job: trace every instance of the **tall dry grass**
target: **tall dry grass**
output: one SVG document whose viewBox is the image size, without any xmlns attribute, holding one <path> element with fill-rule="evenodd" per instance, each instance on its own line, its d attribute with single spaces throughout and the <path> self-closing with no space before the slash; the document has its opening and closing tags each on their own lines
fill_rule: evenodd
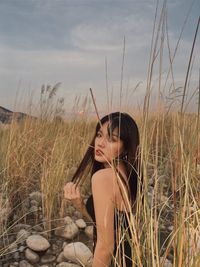
<svg viewBox="0 0 200 267">
<path fill-rule="evenodd" d="M 144 205 L 138 204 L 136 216 L 131 217 L 131 227 L 133 251 L 133 266 L 164 266 L 161 261 L 170 254 L 175 266 L 199 266 L 199 254 L 197 250 L 199 243 L 199 222 L 200 186 L 199 181 L 200 175 L 197 168 L 199 161 L 198 147 L 200 135 L 197 131 L 198 116 L 177 113 L 171 114 L 164 114 L 149 115 L 146 128 L 145 150 L 142 151 L 143 155 L 144 197 Z M 1 155 L 4 159 L 1 163 L 1 176 L 3 188 L 7 198 L 12 205 L 11 213 L 17 211 L 21 222 L 26 221 L 26 215 L 23 211 L 23 202 L 32 191 L 39 190 L 43 193 L 43 214 L 46 220 L 45 227 L 47 231 L 51 231 L 53 221 L 59 219 L 59 212 L 63 196 L 63 185 L 70 180 L 70 170 L 78 165 L 91 139 L 94 129 L 94 122 L 86 119 L 66 122 L 34 120 L 29 118 L 21 124 L 12 123 L 9 129 L 1 131 L 2 139 Z M 153 179 L 154 186 L 151 198 L 149 199 L 149 178 Z M 163 226 L 169 226 L 173 226 L 171 233 L 164 233 Z M 141 130 L 143 118 L 139 117 L 137 121 Z M 88 190 L 89 184 L 82 189 L 84 193 Z"/>
</svg>

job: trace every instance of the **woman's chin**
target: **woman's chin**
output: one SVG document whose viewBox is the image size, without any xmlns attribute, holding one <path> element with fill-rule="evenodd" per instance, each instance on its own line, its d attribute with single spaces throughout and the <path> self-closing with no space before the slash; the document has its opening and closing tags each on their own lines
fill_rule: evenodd
<svg viewBox="0 0 200 267">
<path fill-rule="evenodd" d="M 96 159 L 94 160 L 101 163 L 105 163 L 105 159 L 103 157 L 95 155 L 94 159 Z"/>
</svg>

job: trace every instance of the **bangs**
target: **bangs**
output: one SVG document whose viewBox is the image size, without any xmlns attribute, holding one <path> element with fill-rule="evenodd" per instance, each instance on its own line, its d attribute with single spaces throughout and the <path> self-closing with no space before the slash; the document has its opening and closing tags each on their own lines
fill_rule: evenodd
<svg viewBox="0 0 200 267">
<path fill-rule="evenodd" d="M 117 129 L 118 131 L 118 133 L 117 134 L 120 139 L 121 139 L 121 137 L 119 131 L 119 125 L 120 127 L 119 122 L 119 120 L 116 118 L 112 120 L 107 121 L 109 122 L 107 129 L 108 135 L 110 137 L 112 137 L 114 130 Z"/>
<path fill-rule="evenodd" d="M 108 115 L 104 117 L 101 119 L 101 123 L 102 125 L 107 122 L 108 122 L 107 132 L 109 137 L 112 137 L 113 133 L 116 128 L 118 129 L 118 138 L 119 138 L 123 141 L 127 140 L 129 136 L 129 132 L 127 127 L 127 123 L 125 118 L 122 113 L 121 115 L 118 113 L 114 113 L 109 115 Z M 96 134 L 100 129 L 100 123 L 98 122 L 96 129 Z"/>
</svg>

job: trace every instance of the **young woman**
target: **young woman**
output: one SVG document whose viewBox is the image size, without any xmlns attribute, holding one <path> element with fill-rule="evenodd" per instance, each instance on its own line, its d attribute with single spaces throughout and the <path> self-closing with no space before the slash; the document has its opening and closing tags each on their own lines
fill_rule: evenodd
<svg viewBox="0 0 200 267">
<path fill-rule="evenodd" d="M 93 140 L 88 148 L 84 157 L 72 179 L 72 182 L 67 183 L 64 188 L 64 195 L 66 200 L 71 200 L 77 209 L 79 209 L 86 218 L 94 222 L 94 254 L 92 267 L 125 266 L 127 267 L 132 266 L 131 253 L 131 243 L 128 219 L 130 212 L 134 212 L 135 203 L 138 184 L 138 158 L 139 136 L 138 128 L 132 117 L 125 113 L 115 112 L 103 117 L 97 125 L 95 134 Z M 91 176 L 92 194 L 88 199 L 85 205 L 81 197 L 80 190 L 78 184 L 84 180 L 89 170 Z"/>
</svg>

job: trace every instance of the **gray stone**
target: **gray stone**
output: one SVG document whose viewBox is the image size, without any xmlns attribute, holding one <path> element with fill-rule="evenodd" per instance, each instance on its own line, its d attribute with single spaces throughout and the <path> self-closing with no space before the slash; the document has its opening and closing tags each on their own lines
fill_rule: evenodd
<svg viewBox="0 0 200 267">
<path fill-rule="evenodd" d="M 33 267 L 33 265 L 32 265 L 28 262 L 25 260 L 23 260 L 19 262 L 19 267 Z"/>
<path fill-rule="evenodd" d="M 88 267 L 92 266 L 92 263 L 93 255 L 89 248 L 84 244 L 80 242 L 73 242 L 75 243 L 71 243 L 65 246 L 63 251 L 64 255 L 64 257 L 68 260 L 72 261 L 74 263 L 81 264 L 84 266 Z"/>
<path fill-rule="evenodd" d="M 32 192 L 29 196 L 31 200 L 34 200 L 37 201 L 41 206 L 42 202 L 42 193 L 38 191 L 34 192 Z"/>
<path fill-rule="evenodd" d="M 38 254 L 28 248 L 25 250 L 25 255 L 26 259 L 30 261 L 31 263 L 35 263 L 39 262 L 39 258 L 40 259 Z"/>
<path fill-rule="evenodd" d="M 64 262 L 65 259 L 64 254 L 62 251 L 58 256 L 56 260 L 58 263 Z"/>
<path fill-rule="evenodd" d="M 19 266 L 19 263 L 17 262 L 13 262 L 12 265 L 15 266 Z"/>
<path fill-rule="evenodd" d="M 17 234 L 16 239 L 17 243 L 20 243 L 24 241 L 28 238 L 29 235 L 30 237 L 30 234 L 27 230 L 23 229 L 21 229 Z"/>
<path fill-rule="evenodd" d="M 80 267 L 80 265 L 74 264 L 72 263 L 62 262 L 57 265 L 55 266 L 58 267 Z"/>
<path fill-rule="evenodd" d="M 86 224 L 84 220 L 83 219 L 79 219 L 75 221 L 76 225 L 81 229 L 84 229 L 86 226 Z"/>
<path fill-rule="evenodd" d="M 47 239 L 46 239 L 40 235 L 32 235 L 28 237 L 26 241 L 28 247 L 33 250 L 36 251 L 43 251 L 47 250 L 50 246 L 50 244 Z"/>
<path fill-rule="evenodd" d="M 61 227 L 56 229 L 55 231 L 55 235 L 63 237 L 67 239 L 72 239 L 78 235 L 79 231 L 78 227 L 74 222 L 69 216 L 66 216 L 63 221 L 64 225 L 65 225 L 63 229 L 62 225 Z"/>
<path fill-rule="evenodd" d="M 14 263 L 12 263 L 8 266 L 11 267 L 15 267 L 19 266 L 19 264 L 18 262 L 16 266 L 16 262 Z"/>
<path fill-rule="evenodd" d="M 17 260 L 20 258 L 20 253 L 17 251 L 16 251 L 13 256 L 14 259 Z"/>
<path fill-rule="evenodd" d="M 28 198 L 24 200 L 21 205 L 22 209 L 24 213 L 28 211 L 30 207 L 30 199 Z"/>
<path fill-rule="evenodd" d="M 32 229 L 37 232 L 42 232 L 44 230 L 42 226 L 38 225 L 35 225 L 35 227 L 34 225 Z"/>
<path fill-rule="evenodd" d="M 172 224 L 171 226 L 168 226 L 168 230 L 171 231 L 173 231 L 174 228 Z"/>
<path fill-rule="evenodd" d="M 31 206 L 30 210 L 28 211 L 31 213 L 37 212 L 38 211 L 38 207 L 36 206 Z"/>
<path fill-rule="evenodd" d="M 63 250 L 64 248 L 68 243 L 69 242 L 64 241 L 62 246 Z"/>
<path fill-rule="evenodd" d="M 51 263 L 55 261 L 56 259 L 57 258 L 53 255 L 45 255 L 41 257 L 41 262 L 42 264 Z"/>
<path fill-rule="evenodd" d="M 24 246 L 20 246 L 18 250 L 20 251 L 18 252 L 22 252 L 20 253 L 24 252 L 24 251 L 26 247 Z"/>
<path fill-rule="evenodd" d="M 91 239 L 93 239 L 93 226 L 91 225 L 92 226 L 87 226 L 84 231 L 87 236 Z"/>
<path fill-rule="evenodd" d="M 30 201 L 31 206 L 34 206 L 39 207 L 39 205 L 38 201 L 37 201 L 33 199 L 33 200 Z"/>
<path fill-rule="evenodd" d="M 16 224 L 16 225 L 12 227 L 12 229 L 14 232 L 18 232 L 22 229 L 29 231 L 31 230 L 32 226 L 31 225 L 19 223 L 20 224 Z"/>
<path fill-rule="evenodd" d="M 53 254 L 58 252 L 59 250 L 59 246 L 56 244 L 52 244 L 52 252 Z"/>
<path fill-rule="evenodd" d="M 167 259 L 165 259 L 164 264 L 161 266 L 166 267 L 172 267 L 173 266 L 171 262 Z M 162 256 L 160 259 L 162 264 L 163 258 Z"/>
<path fill-rule="evenodd" d="M 82 213 L 80 211 L 76 210 L 73 215 L 73 217 L 78 218 L 76 219 L 81 219 L 82 217 Z"/>
</svg>

